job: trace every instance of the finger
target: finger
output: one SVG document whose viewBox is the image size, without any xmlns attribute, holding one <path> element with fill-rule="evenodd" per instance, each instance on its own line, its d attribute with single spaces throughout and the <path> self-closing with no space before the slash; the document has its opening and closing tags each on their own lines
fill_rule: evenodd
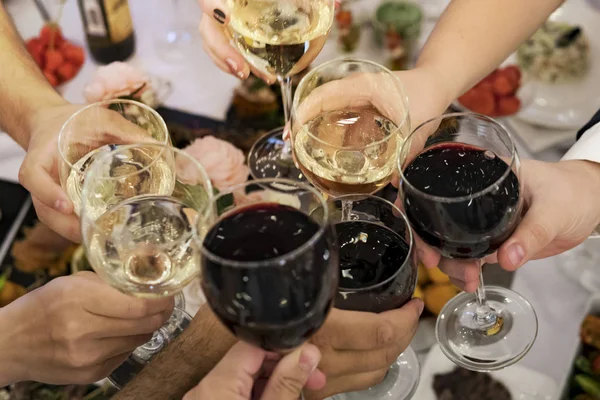
<svg viewBox="0 0 600 400">
<path fill-rule="evenodd" d="M 498 259 L 499 263 L 505 270 L 512 271 L 516 270 L 529 260 L 535 257 L 554 240 L 559 230 L 559 225 L 561 221 L 560 217 L 549 217 L 552 213 L 545 209 L 541 202 L 534 202 L 519 225 L 516 230 L 511 236 L 500 248 L 498 252 Z"/>
<path fill-rule="evenodd" d="M 220 25 L 226 25 L 229 21 L 229 10 L 227 6 L 224 1 L 218 0 L 200 0 L 199 3 L 203 11 L 204 15 L 212 17 L 214 21 Z"/>
<path fill-rule="evenodd" d="M 137 319 L 107 318 L 103 319 L 103 321 L 101 329 L 96 329 L 95 334 L 99 337 L 111 338 L 118 337 L 124 337 L 147 334 L 150 334 L 156 331 L 166 323 L 170 316 L 169 312 L 156 313 L 157 314 Z"/>
<path fill-rule="evenodd" d="M 139 319 L 157 314 L 168 313 L 173 310 L 174 304 L 174 298 L 147 299 L 136 298 L 125 294 L 104 283 L 99 283 L 94 287 L 95 293 L 83 299 L 83 303 L 84 309 L 90 313 L 107 317 L 127 319 Z M 97 301 L 97 299 L 102 299 L 102 301 Z"/>
<path fill-rule="evenodd" d="M 299 397 L 310 376 L 316 369 L 321 358 L 321 354 L 316 346 L 306 344 L 299 349 L 288 355 L 279 362 L 267 384 L 261 400 L 297 400 Z"/>
<path fill-rule="evenodd" d="M 407 332 L 404 338 L 398 340 L 392 345 L 384 348 L 368 351 L 340 351 L 333 353 L 328 357 L 324 357 L 319 367 L 331 378 L 375 371 L 389 367 L 400 355 L 408 346 L 412 337 L 412 330 Z"/>
<path fill-rule="evenodd" d="M 465 290 L 466 284 L 465 282 L 458 279 L 452 278 L 450 278 L 450 282 L 455 286 L 462 290 L 467 291 Z"/>
<path fill-rule="evenodd" d="M 415 245 L 418 259 L 427 269 L 436 268 L 439 264 L 441 260 L 441 255 L 439 251 L 426 244 L 416 233 L 413 236 L 415 241 Z"/>
<path fill-rule="evenodd" d="M 389 370 L 387 367 L 378 371 L 358 374 L 331 379 L 329 381 L 326 387 L 319 391 L 315 392 L 307 392 L 307 399 L 323 399 L 339 393 L 353 392 L 365 390 L 382 382 Z"/>
<path fill-rule="evenodd" d="M 247 79 L 250 72 L 250 68 L 241 55 L 230 43 L 223 29 L 220 25 L 209 18 L 202 18 L 199 29 L 203 39 L 203 45 L 213 59 L 217 61 L 217 65 L 225 71 L 241 79 Z"/>
<path fill-rule="evenodd" d="M 460 286 L 467 292 L 474 292 L 479 284 L 480 260 L 461 260 L 442 258 L 440 262 L 439 267 L 442 271 L 452 279 L 464 282 L 464 285 Z"/>
<path fill-rule="evenodd" d="M 73 242 L 77 243 L 81 242 L 81 235 L 79 218 L 74 214 L 67 215 L 53 209 L 46 205 L 36 197 L 32 196 L 33 205 L 34 205 L 38 219 L 51 229 L 65 238 Z"/>
<path fill-rule="evenodd" d="M 103 361 L 125 353 L 131 353 L 138 347 L 146 343 L 152 339 L 152 333 L 139 335 L 115 338 L 106 338 L 98 340 L 98 363 L 102 363 Z"/>
<path fill-rule="evenodd" d="M 49 209 L 57 211 L 64 215 L 72 214 L 74 210 L 73 204 L 63 189 L 48 172 L 52 167 L 47 165 L 43 162 L 45 155 L 33 150 L 25 159 L 19 171 L 19 180 L 24 187 L 43 204 Z"/>
</svg>

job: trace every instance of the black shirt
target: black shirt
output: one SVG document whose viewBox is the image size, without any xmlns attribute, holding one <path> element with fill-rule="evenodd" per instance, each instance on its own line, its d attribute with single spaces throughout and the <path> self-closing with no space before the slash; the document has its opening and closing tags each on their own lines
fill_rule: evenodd
<svg viewBox="0 0 600 400">
<path fill-rule="evenodd" d="M 599 109 L 596 113 L 588 123 L 582 128 L 578 131 L 577 135 L 577 139 L 579 139 L 586 131 L 590 129 L 597 124 L 600 123 L 600 111 Z"/>
</svg>

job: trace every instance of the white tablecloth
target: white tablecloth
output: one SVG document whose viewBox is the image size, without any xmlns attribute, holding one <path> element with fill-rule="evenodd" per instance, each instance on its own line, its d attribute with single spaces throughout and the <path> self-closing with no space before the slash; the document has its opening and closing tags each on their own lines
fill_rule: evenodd
<svg viewBox="0 0 600 400">
<path fill-rule="evenodd" d="M 560 271 L 557 257 L 530 263 L 516 273 L 513 288 L 527 298 L 536 309 L 539 321 L 539 334 L 536 342 L 528 355 L 523 359 L 522 364 L 546 374 L 560 383 L 570 367 L 570 358 L 576 345 L 578 329 L 589 295 L 582 287 L 570 280 Z M 197 51 L 190 52 L 188 59 L 179 65 L 167 64 L 156 56 L 154 48 L 155 38 L 163 32 L 170 18 L 171 2 L 166 0 L 130 0 L 137 39 L 137 53 L 131 61 L 153 74 L 170 78 L 173 85 L 173 95 L 165 102 L 167 106 L 219 119 L 223 119 L 237 80 L 217 69 L 203 52 L 199 41 Z M 9 0 L 7 6 L 14 18 L 17 27 L 25 39 L 36 34 L 42 23 L 32 1 Z M 16 181 L 19 167 L 24 153 L 6 134 L 0 134 L 0 178 Z M 62 23 L 64 33 L 67 38 L 83 43 L 84 38 L 80 19 L 75 1 L 67 1 Z M 72 102 L 83 102 L 82 89 L 91 76 L 96 67 L 91 61 L 86 63 L 79 75 L 62 89 L 63 95 Z M 199 20 L 200 12 L 195 0 L 180 0 L 185 8 L 184 18 L 194 24 Z M 363 36 L 365 42 L 357 56 L 379 61 L 380 54 L 368 44 L 369 37 Z M 335 43 L 328 43 L 317 62 L 335 57 Z M 423 33 L 428 34 L 433 24 L 428 21 Z M 371 7 L 377 2 L 368 0 L 364 7 Z M 521 153 L 527 158 L 526 149 L 521 149 Z"/>
</svg>

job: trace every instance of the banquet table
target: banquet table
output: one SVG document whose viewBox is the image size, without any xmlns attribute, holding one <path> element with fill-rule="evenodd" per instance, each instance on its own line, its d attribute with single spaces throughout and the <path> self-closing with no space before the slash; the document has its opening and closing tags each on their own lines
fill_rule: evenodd
<svg viewBox="0 0 600 400">
<path fill-rule="evenodd" d="M 530 352 L 520 363 L 525 366 L 547 375 L 560 384 L 570 368 L 572 354 L 577 344 L 579 325 L 585 313 L 585 307 L 590 295 L 580 284 L 570 279 L 561 271 L 560 257 L 530 262 L 516 273 L 511 287 L 528 299 L 536 310 L 539 322 L 539 332 L 537 340 Z M 137 40 L 136 55 L 129 61 L 153 75 L 167 78 L 172 82 L 173 93 L 166 101 L 165 106 L 216 119 L 224 119 L 234 89 L 238 83 L 237 79 L 220 71 L 203 51 L 199 37 L 197 48 L 190 52 L 186 60 L 177 64 L 164 62 L 155 52 L 155 41 L 158 35 L 164 33 L 171 14 L 171 0 L 130 0 Z M 35 36 L 43 23 L 33 1 L 21 0 L 8 0 L 6 6 L 13 17 L 17 27 L 24 38 Z M 0 133 L 0 179 L 17 181 L 18 172 L 24 153 L 7 135 Z M 84 36 L 76 0 L 67 1 L 61 23 L 65 37 L 84 44 Z M 76 78 L 60 89 L 65 98 L 76 103 L 83 102 L 83 89 L 97 67 L 92 61 L 88 60 Z M 201 12 L 195 0 L 179 0 L 185 9 L 178 17 L 182 23 L 197 25 Z M 381 54 L 366 43 L 356 55 L 380 61 Z M 332 40 L 323 51 L 316 63 L 332 58 L 337 55 L 336 44 Z M 549 160 L 558 160 L 560 153 L 551 151 L 539 157 Z M 433 26 L 433 22 L 428 18 L 423 34 L 423 42 Z M 532 157 L 524 147 L 520 146 L 521 155 L 525 158 Z M 370 0 L 366 3 L 377 3 Z"/>
</svg>

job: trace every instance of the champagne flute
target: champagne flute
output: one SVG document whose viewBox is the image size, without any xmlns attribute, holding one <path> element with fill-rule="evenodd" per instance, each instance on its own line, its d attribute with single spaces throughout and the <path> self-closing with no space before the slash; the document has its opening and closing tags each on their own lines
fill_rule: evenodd
<svg viewBox="0 0 600 400">
<path fill-rule="evenodd" d="M 160 35 L 155 44 L 158 55 L 168 62 L 182 62 L 190 52 L 195 49 L 195 38 L 197 34 L 195 30 L 184 20 L 179 16 L 185 15 L 185 11 L 182 6 L 182 0 L 171 0 L 171 18 L 167 30 Z"/>
<path fill-rule="evenodd" d="M 311 183 L 329 196 L 336 197 L 351 194 L 372 194 L 390 183 L 397 168 L 397 159 L 400 146 L 410 129 L 408 102 L 399 78 L 386 68 L 373 62 L 351 58 L 342 58 L 324 64 L 310 71 L 303 79 L 298 87 L 293 103 L 291 128 L 294 157 L 300 169 Z M 345 220 L 351 209 L 351 201 L 343 201 Z"/>
<path fill-rule="evenodd" d="M 202 241 L 202 287 L 208 303 L 221 322 L 240 339 L 269 351 L 286 353 L 300 346 L 322 326 L 331 308 L 337 288 L 339 260 L 334 229 L 330 223 L 325 201 L 321 194 L 309 185 L 297 181 L 270 179 L 249 182 L 232 188 L 213 198 L 213 211 L 207 209 L 207 217 L 199 223 L 207 232 Z M 271 189 L 275 187 L 290 188 L 287 192 Z"/>
<path fill-rule="evenodd" d="M 213 189 L 207 174 L 197 160 L 184 152 L 163 144 L 143 143 L 132 145 L 125 145 L 96 159 L 88 170 L 83 187 L 81 215 L 83 241 L 89 262 L 96 273 L 112 286 L 130 295 L 148 298 L 178 295 L 174 311 L 167 323 L 155 333 L 150 341 L 136 349 L 124 365 L 113 378 L 117 386 L 130 379 L 130 374 L 138 372 L 147 362 L 188 325 L 190 319 L 184 311 L 185 306 L 180 291 L 200 273 L 199 252 L 196 236 L 198 215 L 204 215 L 212 197 Z"/>
<path fill-rule="evenodd" d="M 412 231 L 406 217 L 395 205 L 384 199 L 370 195 L 351 195 L 341 197 L 329 203 L 332 220 L 335 224 L 340 257 L 339 286 L 335 301 L 335 308 L 348 310 L 379 313 L 400 308 L 412 298 L 417 282 L 417 260 Z M 386 399 L 407 400 L 411 398 L 418 387 L 420 371 L 418 359 L 412 348 L 408 347 L 392 365 L 388 373 L 382 382 L 364 391 L 341 394 L 333 398 L 340 400 L 353 400 L 366 399 L 373 400 Z M 344 215 L 343 205 L 345 201 L 352 202 L 352 209 L 349 216 Z"/>
<path fill-rule="evenodd" d="M 253 68 L 266 78 L 278 80 L 281 88 L 285 121 L 289 122 L 292 99 L 292 77 L 307 68 L 317 56 L 325 44 L 334 20 L 334 0 L 227 0 L 231 15 L 227 29 L 233 43 Z M 272 132 L 259 139 L 250 152 L 248 164 L 254 178 L 286 178 L 303 181 L 302 173 L 295 168 L 291 153 L 290 143 L 283 139 L 283 130 Z"/>
<path fill-rule="evenodd" d="M 131 100 L 114 99 L 95 103 L 82 108 L 70 117 L 61 129 L 58 139 L 58 148 L 61 159 L 58 167 L 61 184 L 73 203 L 76 215 L 80 215 L 82 186 L 88 169 L 98 157 L 115 149 L 120 145 L 141 142 L 155 142 L 161 144 L 170 144 L 170 139 L 166 124 L 162 118 L 156 111 L 142 103 Z"/>
<path fill-rule="evenodd" d="M 424 243 L 436 249 L 445 257 L 472 261 L 481 264 L 483 259 L 496 251 L 515 230 L 523 215 L 523 189 L 520 177 L 520 159 L 510 134 L 499 124 L 489 117 L 469 112 L 444 115 L 420 125 L 403 144 L 400 157 L 401 179 L 401 190 L 404 208 L 414 230 Z M 529 351 L 537 335 L 537 318 L 534 310 L 527 300 L 513 291 L 503 288 L 483 285 L 482 274 L 476 294 L 461 293 L 448 302 L 441 311 L 436 324 L 437 338 L 445 355 L 459 366 L 476 371 L 489 371 L 501 369 L 517 362 Z"/>
</svg>

